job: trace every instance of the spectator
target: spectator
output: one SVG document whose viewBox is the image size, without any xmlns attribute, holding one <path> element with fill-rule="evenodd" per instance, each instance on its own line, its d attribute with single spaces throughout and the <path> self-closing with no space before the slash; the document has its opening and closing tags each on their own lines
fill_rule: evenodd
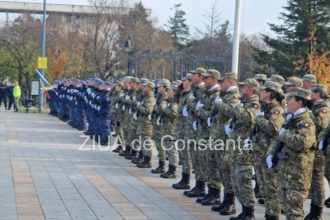
<svg viewBox="0 0 330 220">
<path fill-rule="evenodd" d="M 13 92 L 13 88 L 12 84 L 8 82 L 7 85 L 6 89 L 6 93 L 8 97 L 8 106 L 7 110 L 10 110 L 14 102 Z"/>
<path fill-rule="evenodd" d="M 4 103 L 5 109 L 7 108 L 7 104 L 6 93 L 7 82 L 5 81 L 1 82 L 0 83 L 0 108 L 2 104 L 2 100 Z"/>
<path fill-rule="evenodd" d="M 18 112 L 19 103 L 21 95 L 21 91 L 20 86 L 19 86 L 17 81 L 15 81 L 14 84 L 13 92 L 14 100 L 14 111 L 17 112 Z"/>
</svg>

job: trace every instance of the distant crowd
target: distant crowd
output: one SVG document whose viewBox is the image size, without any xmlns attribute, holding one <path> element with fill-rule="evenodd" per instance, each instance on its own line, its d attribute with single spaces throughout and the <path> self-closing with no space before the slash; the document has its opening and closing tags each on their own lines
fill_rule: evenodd
<svg viewBox="0 0 330 220">
<path fill-rule="evenodd" d="M 19 86 L 17 81 L 16 81 L 12 83 L 5 80 L 1 81 L 0 82 L 0 109 L 3 105 L 6 110 L 11 110 L 12 106 L 15 112 L 17 112 L 18 111 L 19 103 L 21 95 L 21 91 L 20 86 Z"/>
</svg>

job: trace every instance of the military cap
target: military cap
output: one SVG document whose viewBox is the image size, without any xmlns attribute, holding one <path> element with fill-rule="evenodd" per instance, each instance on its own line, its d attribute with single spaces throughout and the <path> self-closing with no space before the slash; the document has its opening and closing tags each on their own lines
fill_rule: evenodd
<svg viewBox="0 0 330 220">
<path fill-rule="evenodd" d="M 201 76 L 205 76 L 209 77 L 209 76 L 213 77 L 218 80 L 220 80 L 221 76 L 220 72 L 218 70 L 214 69 L 210 69 L 205 72 L 201 74 L 203 75 Z"/>
<path fill-rule="evenodd" d="M 132 77 L 131 82 L 134 82 L 139 83 L 140 81 L 138 77 Z"/>
<path fill-rule="evenodd" d="M 319 84 L 314 84 L 312 87 L 311 91 L 315 93 L 320 93 L 321 98 L 329 98 L 329 96 L 327 92 L 327 87 Z"/>
<path fill-rule="evenodd" d="M 254 76 L 254 80 L 255 79 L 259 81 L 266 81 L 267 80 L 267 76 L 264 74 L 257 74 Z"/>
<path fill-rule="evenodd" d="M 283 95 L 284 95 L 284 93 L 281 87 L 282 87 L 279 83 L 271 81 L 267 81 L 260 89 L 260 90 L 264 90 L 268 89 L 278 93 L 278 94 Z"/>
<path fill-rule="evenodd" d="M 238 80 L 238 76 L 237 73 L 232 72 L 228 72 L 227 74 L 226 72 L 222 78 L 221 77 L 219 81 L 222 81 L 226 79 L 231 79 Z"/>
<path fill-rule="evenodd" d="M 285 86 L 291 86 L 298 87 L 302 87 L 303 83 L 302 79 L 298 77 L 294 76 L 290 77 L 289 77 L 287 82 L 285 82 Z"/>
<path fill-rule="evenodd" d="M 189 73 L 187 73 L 187 75 L 181 79 L 183 81 L 188 79 L 191 80 L 192 79 L 192 75 L 189 71 Z"/>
<path fill-rule="evenodd" d="M 292 97 L 297 97 L 310 101 L 311 99 L 311 95 L 310 97 L 311 92 L 302 88 L 296 87 L 298 88 L 294 88 L 291 92 L 287 94 L 287 97 L 288 99 Z"/>
<path fill-rule="evenodd" d="M 155 88 L 155 83 L 152 82 L 148 80 L 149 81 L 147 81 L 144 83 L 142 84 L 145 86 L 147 86 L 151 88 Z"/>
<path fill-rule="evenodd" d="M 171 88 L 175 91 L 177 91 L 178 87 L 181 85 L 182 81 L 180 80 L 176 80 L 172 82 Z"/>
<path fill-rule="evenodd" d="M 317 80 L 315 75 L 311 74 L 305 74 L 303 77 L 303 81 L 310 81 L 314 83 L 317 83 Z"/>
<path fill-rule="evenodd" d="M 281 76 L 277 74 L 272 75 L 269 79 L 271 81 L 279 83 L 280 85 L 284 85 L 285 81 L 285 79 Z"/>
<path fill-rule="evenodd" d="M 141 84 L 146 83 L 144 82 L 150 81 L 146 78 L 141 78 L 140 81 Z"/>
<path fill-rule="evenodd" d="M 200 67 L 196 68 L 197 69 L 193 72 L 191 73 L 196 74 L 197 73 L 202 74 L 207 72 L 207 70 L 205 68 Z"/>
<path fill-rule="evenodd" d="M 250 79 L 246 79 L 245 81 L 237 83 L 241 86 L 245 86 L 255 89 L 255 90 L 259 90 L 259 84 L 255 79 L 249 78 Z"/>
<path fill-rule="evenodd" d="M 133 77 L 131 76 L 125 76 L 123 79 L 123 81 L 131 81 Z"/>
<path fill-rule="evenodd" d="M 171 82 L 167 79 L 162 79 L 159 84 L 161 86 L 165 88 L 170 88 L 171 86 Z"/>
</svg>

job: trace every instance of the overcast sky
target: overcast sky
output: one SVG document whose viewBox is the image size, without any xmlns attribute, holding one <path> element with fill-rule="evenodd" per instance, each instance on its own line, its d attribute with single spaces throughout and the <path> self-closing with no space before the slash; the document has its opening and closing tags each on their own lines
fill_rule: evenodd
<svg viewBox="0 0 330 220">
<path fill-rule="evenodd" d="M 157 21 L 157 26 L 162 27 L 166 24 L 169 17 L 174 13 L 171 9 L 174 4 L 182 3 L 182 8 L 186 13 L 187 23 L 193 33 L 196 27 L 203 28 L 203 16 L 210 8 L 214 1 L 217 1 L 217 6 L 219 10 L 222 21 L 227 19 L 232 23 L 231 27 L 233 31 L 235 7 L 235 0 L 141 0 L 147 8 L 152 9 L 152 18 Z M 278 17 L 283 10 L 282 7 L 286 5 L 287 0 L 242 0 L 243 5 L 242 16 L 242 25 L 241 32 L 248 34 L 264 33 L 271 34 L 267 23 L 279 23 Z M 88 0 L 47 0 L 47 3 L 75 4 L 84 5 L 88 4 Z M 16 2 L 43 2 L 43 0 L 22 0 Z M 129 0 L 132 2 L 136 2 L 138 0 Z M 9 1 L 17 1 L 15 0 L 6 0 Z"/>
</svg>

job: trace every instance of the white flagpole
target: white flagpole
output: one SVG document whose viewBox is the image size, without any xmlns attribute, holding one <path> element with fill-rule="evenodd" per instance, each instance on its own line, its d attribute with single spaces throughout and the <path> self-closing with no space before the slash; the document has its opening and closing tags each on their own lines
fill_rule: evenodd
<svg viewBox="0 0 330 220">
<path fill-rule="evenodd" d="M 238 73 L 239 55 L 240 34 L 241 24 L 241 13 L 242 9 L 241 0 L 236 0 L 235 20 L 234 33 L 233 37 L 232 64 L 232 72 L 239 74 Z"/>
</svg>

